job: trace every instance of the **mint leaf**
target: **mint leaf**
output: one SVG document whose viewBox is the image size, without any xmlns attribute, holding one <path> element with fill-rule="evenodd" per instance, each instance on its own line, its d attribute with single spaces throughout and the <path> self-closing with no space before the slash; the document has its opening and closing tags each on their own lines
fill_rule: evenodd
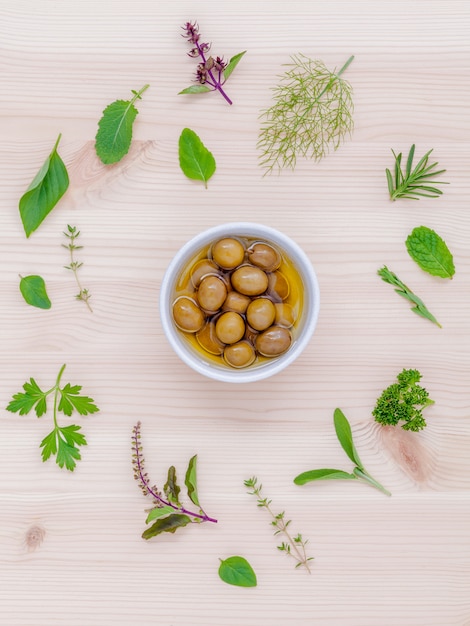
<svg viewBox="0 0 470 626">
<path fill-rule="evenodd" d="M 51 302 L 48 296 L 44 279 L 36 274 L 24 277 L 20 277 L 20 286 L 19 284 L 20 291 L 26 303 L 32 306 L 43 309 L 51 309 Z"/>
<path fill-rule="evenodd" d="M 142 533 L 142 537 L 145 539 L 149 539 L 165 532 L 171 533 L 175 533 L 177 529 L 185 526 L 192 522 L 191 520 L 187 515 L 175 513 L 159 519 L 149 528 Z"/>
<path fill-rule="evenodd" d="M 20 215 L 26 235 L 28 238 L 39 226 L 55 206 L 66 191 L 69 185 L 69 179 L 67 170 L 57 151 L 57 149 L 61 136 L 60 134 L 52 151 L 31 183 L 28 188 L 19 201 L 19 209 Z"/>
<path fill-rule="evenodd" d="M 412 259 L 425 271 L 434 276 L 438 276 L 444 278 L 452 278 L 455 273 L 455 269 L 453 257 L 444 240 L 433 230 L 425 226 L 421 226 L 413 229 L 412 233 L 408 237 L 406 241 L 406 247 Z"/>
<path fill-rule="evenodd" d="M 220 579 L 228 584 L 243 587 L 255 587 L 257 584 L 257 577 L 252 567 L 244 557 L 238 556 L 233 556 L 224 560 L 220 559 L 221 562 L 218 571 Z"/>
<path fill-rule="evenodd" d="M 98 156 L 104 164 L 110 164 L 118 162 L 128 153 L 132 139 L 133 124 L 138 113 L 134 105 L 137 99 L 140 99 L 142 94 L 150 85 L 146 85 L 138 92 L 133 91 L 134 96 L 130 101 L 117 100 L 106 107 L 98 124 L 98 131 L 95 140 L 95 149 Z"/>
<path fill-rule="evenodd" d="M 56 426 L 53 431 L 44 438 L 40 445 L 42 449 L 42 458 L 44 462 L 52 456 L 56 456 L 56 462 L 62 469 L 64 466 L 70 471 L 74 471 L 76 464 L 76 460 L 80 460 L 81 456 L 78 447 L 88 445 L 85 438 L 79 431 L 81 426 L 71 425 L 66 427 L 62 427 Z"/>
<path fill-rule="evenodd" d="M 184 128 L 179 139 L 179 160 L 180 166 L 184 174 L 190 179 L 203 181 L 207 189 L 207 183 L 216 170 L 215 160 L 211 152 L 206 148 L 197 134 L 189 128 Z"/>
</svg>

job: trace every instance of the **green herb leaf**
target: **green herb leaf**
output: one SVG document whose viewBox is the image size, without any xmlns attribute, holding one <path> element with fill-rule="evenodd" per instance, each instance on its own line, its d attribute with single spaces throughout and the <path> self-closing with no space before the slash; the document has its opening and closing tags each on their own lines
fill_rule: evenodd
<svg viewBox="0 0 470 626">
<path fill-rule="evenodd" d="M 185 484 L 187 488 L 188 496 L 191 500 L 196 506 L 200 507 L 197 490 L 197 480 L 196 467 L 197 455 L 195 455 L 190 459 L 185 477 Z"/>
<path fill-rule="evenodd" d="M 106 107 L 98 124 L 98 131 L 95 140 L 95 148 L 98 156 L 104 164 L 110 164 L 118 162 L 128 153 L 132 139 L 133 124 L 138 113 L 134 103 L 138 100 L 150 85 L 145 85 L 139 92 L 133 91 L 134 96 L 130 101 L 117 100 Z"/>
<path fill-rule="evenodd" d="M 225 68 L 223 73 L 224 79 L 225 82 L 230 76 L 242 58 L 246 52 L 246 50 L 233 56 Z"/>
<path fill-rule="evenodd" d="M 36 230 L 62 197 L 68 188 L 69 184 L 69 179 L 66 167 L 58 153 L 57 150 L 61 136 L 60 134 L 52 151 L 31 183 L 28 188 L 19 201 L 19 211 L 27 238 Z"/>
<path fill-rule="evenodd" d="M 411 310 L 420 316 L 429 320 L 442 329 L 442 326 L 426 307 L 423 301 L 392 272 L 384 265 L 377 273 L 384 281 L 396 287 L 395 292 L 397 293 L 415 305 Z"/>
<path fill-rule="evenodd" d="M 181 504 L 179 500 L 179 494 L 181 490 L 177 483 L 176 470 L 174 466 L 171 466 L 168 470 L 168 474 L 167 481 L 164 486 L 163 490 L 169 502 L 176 505 L 176 506 L 181 507 Z"/>
<path fill-rule="evenodd" d="M 403 198 L 419 200 L 419 197 L 437 197 L 442 194 L 441 190 L 435 187 L 429 186 L 436 184 L 449 184 L 442 182 L 437 183 L 429 179 L 447 171 L 445 170 L 436 170 L 437 162 L 428 166 L 429 156 L 432 152 L 431 148 L 419 161 L 415 168 L 412 167 L 416 145 L 412 144 L 407 159 L 405 173 L 401 169 L 402 153 L 397 154 L 392 150 L 395 161 L 394 173 L 395 175 L 395 181 L 389 169 L 386 169 L 386 174 L 390 198 L 394 201 L 399 198 Z"/>
<path fill-rule="evenodd" d="M 142 533 L 142 537 L 147 540 L 165 532 L 171 533 L 175 533 L 177 529 L 185 526 L 192 522 L 191 520 L 187 515 L 174 513 L 168 516 L 158 519 L 153 525 Z"/>
<path fill-rule="evenodd" d="M 49 459 L 51 455 L 55 455 L 57 465 L 62 468 L 65 466 L 67 470 L 74 471 L 76 464 L 76 460 L 80 460 L 81 456 L 78 448 L 87 444 L 85 437 L 80 432 L 80 426 L 72 425 L 65 427 L 56 426 L 52 432 L 44 438 L 40 445 L 42 449 L 42 458 L 44 462 Z"/>
<path fill-rule="evenodd" d="M 171 514 L 175 513 L 175 509 L 170 506 L 162 506 L 154 508 L 150 511 L 146 520 L 147 524 L 156 519 L 160 519 L 161 518 L 166 517 Z"/>
<path fill-rule="evenodd" d="M 44 279 L 36 274 L 24 277 L 20 277 L 20 283 L 19 287 L 22 295 L 27 304 L 42 309 L 51 309 L 51 302 L 48 296 Z"/>
<path fill-rule="evenodd" d="M 80 415 L 86 415 L 95 413 L 99 411 L 98 407 L 94 403 L 93 399 L 86 396 L 79 396 L 82 387 L 77 385 L 72 386 L 68 383 L 60 391 L 60 400 L 58 410 L 63 412 L 66 416 L 71 416 L 74 409 L 77 410 Z"/>
<path fill-rule="evenodd" d="M 353 474 L 345 472 L 341 470 L 333 469 L 328 469 L 319 469 L 307 471 L 300 474 L 294 479 L 294 483 L 298 485 L 303 485 L 309 482 L 317 480 L 341 480 L 345 479 L 347 480 L 356 479 L 356 476 Z"/>
<path fill-rule="evenodd" d="M 38 418 L 45 414 L 47 409 L 46 404 L 46 395 L 39 387 L 34 378 L 30 378 L 30 383 L 26 382 L 23 386 L 25 393 L 20 393 L 14 394 L 12 400 L 5 409 L 11 412 L 17 412 L 21 415 L 26 415 L 35 407 L 36 414 Z"/>
<path fill-rule="evenodd" d="M 187 88 L 183 89 L 182 91 L 178 92 L 178 95 L 183 94 L 192 94 L 205 93 L 213 90 L 211 89 L 205 85 L 201 84 L 197 84 L 199 85 L 192 85 Z"/>
<path fill-rule="evenodd" d="M 455 273 L 455 269 L 453 257 L 444 240 L 433 230 L 425 226 L 421 226 L 413 229 L 412 233 L 408 237 L 406 241 L 406 247 L 412 259 L 425 271 L 434 276 L 438 276 L 444 278 L 452 278 Z"/>
<path fill-rule="evenodd" d="M 180 166 L 184 174 L 190 179 L 203 181 L 207 189 L 207 183 L 214 173 L 216 169 L 215 159 L 210 151 L 206 148 L 197 134 L 189 128 L 184 128 L 179 139 L 179 160 Z"/>
<path fill-rule="evenodd" d="M 334 423 L 337 437 L 342 447 L 352 462 L 356 464 L 360 468 L 362 468 L 362 463 L 356 449 L 353 441 L 351 428 L 349 423 L 343 412 L 338 407 L 334 412 Z"/>
<path fill-rule="evenodd" d="M 218 571 L 220 579 L 228 584 L 243 587 L 255 587 L 257 584 L 257 578 L 253 569 L 247 560 L 240 556 L 233 556 L 224 560 L 220 559 L 221 563 Z"/>
</svg>

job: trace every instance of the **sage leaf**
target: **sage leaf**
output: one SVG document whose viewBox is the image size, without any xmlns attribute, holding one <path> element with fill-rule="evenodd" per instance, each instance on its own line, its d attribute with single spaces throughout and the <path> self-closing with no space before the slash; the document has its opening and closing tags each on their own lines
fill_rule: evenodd
<svg viewBox="0 0 470 626">
<path fill-rule="evenodd" d="M 57 151 L 58 145 L 62 135 L 60 133 L 52 151 L 19 201 L 19 209 L 20 215 L 27 238 L 36 230 L 62 197 L 68 188 L 69 184 L 69 177 L 66 167 Z"/>
<path fill-rule="evenodd" d="M 216 170 L 215 160 L 212 154 L 204 145 L 199 137 L 192 129 L 184 128 L 179 139 L 179 160 L 180 166 L 184 174 L 189 178 L 193 180 L 198 180 L 203 181 L 207 189 L 207 183 Z"/>
<path fill-rule="evenodd" d="M 132 139 L 133 125 L 138 112 L 134 104 L 142 95 L 149 85 L 145 85 L 141 90 L 137 92 L 133 90 L 134 97 L 130 100 L 117 100 L 106 107 L 98 124 L 98 130 L 95 139 L 95 149 L 98 156 L 104 164 L 110 164 L 118 162 L 128 153 Z"/>
<path fill-rule="evenodd" d="M 168 471 L 167 481 L 164 486 L 164 492 L 170 502 L 178 506 L 181 506 L 179 499 L 179 494 L 181 490 L 177 483 L 176 470 L 174 466 L 171 466 Z"/>
<path fill-rule="evenodd" d="M 231 58 L 229 62 L 225 68 L 223 73 L 225 82 L 229 77 L 238 64 L 239 62 L 246 52 L 246 50 L 240 53 L 239 53 Z"/>
<path fill-rule="evenodd" d="M 411 257 L 423 270 L 432 275 L 444 278 L 452 278 L 455 273 L 455 268 L 452 254 L 443 239 L 433 230 L 425 226 L 421 226 L 413 229 L 412 233 L 408 237 L 406 241 L 406 247 Z"/>
<path fill-rule="evenodd" d="M 40 276 L 36 275 L 31 275 L 24 277 L 20 277 L 20 283 L 19 287 L 25 301 L 32 306 L 43 309 L 51 309 L 51 302 L 48 296 L 44 279 Z"/>
<path fill-rule="evenodd" d="M 228 584 L 243 587 L 255 587 L 257 584 L 257 578 L 253 569 L 246 559 L 240 556 L 232 556 L 224 560 L 220 559 L 221 562 L 218 571 L 220 579 Z"/>
<path fill-rule="evenodd" d="M 189 460 L 187 471 L 185 477 L 185 483 L 187 490 L 188 496 L 191 500 L 196 506 L 200 507 L 197 490 L 197 480 L 196 467 L 197 455 L 195 455 Z"/>
<path fill-rule="evenodd" d="M 148 524 L 152 521 L 162 518 L 174 513 L 175 509 L 170 506 L 159 506 L 161 507 L 156 507 L 152 509 L 149 513 L 147 517 L 146 522 Z"/>
<path fill-rule="evenodd" d="M 178 528 L 183 527 L 191 523 L 191 519 L 187 515 L 174 513 L 169 515 L 169 516 L 158 519 L 156 521 L 153 525 L 142 533 L 142 537 L 145 539 L 149 539 L 165 532 L 171 533 L 175 533 Z"/>
<path fill-rule="evenodd" d="M 337 437 L 343 449 L 346 453 L 350 460 L 360 468 L 363 468 L 362 463 L 354 444 L 350 424 L 342 411 L 338 407 L 334 412 L 334 424 Z"/>
<path fill-rule="evenodd" d="M 178 95 L 183 94 L 192 94 L 205 93 L 213 90 L 211 89 L 205 85 L 201 84 L 197 84 L 199 85 L 192 85 L 184 89 L 178 93 Z"/>
<path fill-rule="evenodd" d="M 294 478 L 294 484 L 301 485 L 317 480 L 356 480 L 357 478 L 354 474 L 348 473 L 344 471 L 335 469 L 328 469 L 317 469 L 304 472 Z"/>
</svg>

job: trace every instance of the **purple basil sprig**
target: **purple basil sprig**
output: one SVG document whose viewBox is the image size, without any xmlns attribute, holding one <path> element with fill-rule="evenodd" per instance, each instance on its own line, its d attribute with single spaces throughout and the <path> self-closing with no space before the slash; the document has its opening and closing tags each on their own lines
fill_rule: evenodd
<svg viewBox="0 0 470 626">
<path fill-rule="evenodd" d="M 211 91 L 219 91 L 230 106 L 232 101 L 223 88 L 223 86 L 245 53 L 246 51 L 240 53 L 231 58 L 227 64 L 219 55 L 215 57 L 208 55 L 212 44 L 201 41 L 198 23 L 187 22 L 183 27 L 185 34 L 183 35 L 193 47 L 188 54 L 191 58 L 199 58 L 200 60 L 196 70 L 196 80 L 198 84 L 192 85 L 178 93 L 183 94 L 190 94 L 203 93 Z"/>
</svg>

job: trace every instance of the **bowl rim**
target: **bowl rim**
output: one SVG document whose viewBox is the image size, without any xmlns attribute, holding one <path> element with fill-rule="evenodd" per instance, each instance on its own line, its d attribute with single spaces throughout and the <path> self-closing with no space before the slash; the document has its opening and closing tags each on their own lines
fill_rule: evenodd
<svg viewBox="0 0 470 626">
<path fill-rule="evenodd" d="M 206 377 L 223 382 L 240 383 L 255 382 L 272 376 L 283 370 L 296 359 L 309 343 L 317 324 L 320 304 L 320 291 L 317 277 L 311 261 L 304 251 L 292 238 L 273 228 L 260 223 L 246 221 L 242 222 L 229 222 L 212 227 L 200 232 L 190 239 L 175 253 L 164 274 L 161 284 L 159 298 L 160 320 L 166 337 L 176 354 L 185 364 Z M 231 369 L 207 362 L 188 346 L 181 333 L 174 324 L 171 312 L 171 295 L 177 278 L 190 256 L 215 239 L 229 235 L 236 236 L 259 237 L 280 247 L 291 259 L 305 284 L 308 297 L 308 316 L 304 321 L 301 333 L 289 350 L 274 360 L 252 369 Z"/>
</svg>

